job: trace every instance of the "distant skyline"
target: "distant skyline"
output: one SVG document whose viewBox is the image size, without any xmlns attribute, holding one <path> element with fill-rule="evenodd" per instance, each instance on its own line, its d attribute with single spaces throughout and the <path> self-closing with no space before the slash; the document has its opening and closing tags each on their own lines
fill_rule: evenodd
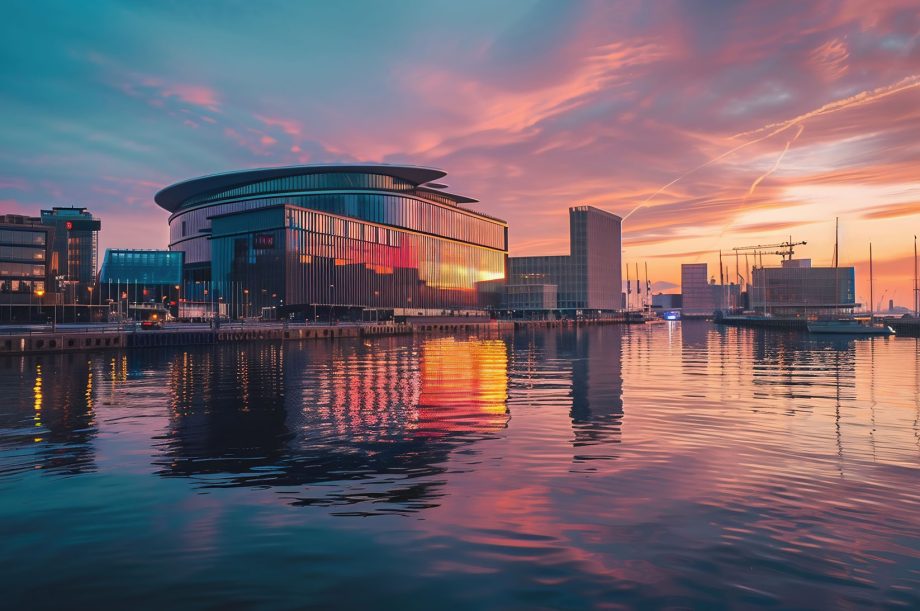
<svg viewBox="0 0 920 611">
<path fill-rule="evenodd" d="M 793 239 L 810 242 L 796 254 L 829 265 L 833 252 L 834 216 L 841 217 L 841 264 L 857 265 L 857 299 L 868 299 L 868 243 L 874 243 L 876 301 L 912 305 L 913 239 L 920 227 L 920 7 L 913 1 L 816 0 L 812 2 L 592 2 L 520 1 L 295 3 L 291 2 L 9 2 L 0 29 L 0 75 L 6 85 L 0 100 L 0 212 L 30 214 L 54 205 L 84 206 L 103 219 L 100 247 L 166 247 L 166 213 L 153 203 L 153 193 L 170 183 L 205 174 L 252 167 L 357 161 L 418 164 L 445 169 L 450 190 L 482 200 L 473 206 L 509 221 L 511 255 L 567 253 L 567 207 L 589 203 L 624 217 L 624 262 L 646 262 L 659 290 L 678 284 L 682 262 L 707 262 L 717 278 L 718 249 Z"/>
</svg>

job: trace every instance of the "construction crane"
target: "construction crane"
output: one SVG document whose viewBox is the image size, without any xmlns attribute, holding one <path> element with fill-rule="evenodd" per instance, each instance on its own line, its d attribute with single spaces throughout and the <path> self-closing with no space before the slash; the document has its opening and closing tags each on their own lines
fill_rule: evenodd
<svg viewBox="0 0 920 611">
<path fill-rule="evenodd" d="M 794 254 L 794 248 L 798 246 L 807 245 L 806 241 L 794 242 L 791 239 L 782 243 L 752 246 L 738 247 L 734 247 L 732 250 L 738 253 L 752 253 L 755 257 L 755 263 L 758 255 L 769 254 L 778 255 L 782 257 L 784 261 L 788 259 L 791 260 Z"/>
</svg>

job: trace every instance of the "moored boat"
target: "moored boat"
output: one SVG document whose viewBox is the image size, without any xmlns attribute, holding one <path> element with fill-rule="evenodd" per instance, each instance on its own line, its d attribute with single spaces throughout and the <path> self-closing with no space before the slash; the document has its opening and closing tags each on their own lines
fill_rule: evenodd
<svg viewBox="0 0 920 611">
<path fill-rule="evenodd" d="M 866 336 L 888 336 L 896 333 L 889 325 L 865 324 L 861 324 L 857 319 L 840 319 L 838 320 L 812 321 L 807 324 L 807 328 L 810 333 L 821 334 L 840 334 Z"/>
</svg>

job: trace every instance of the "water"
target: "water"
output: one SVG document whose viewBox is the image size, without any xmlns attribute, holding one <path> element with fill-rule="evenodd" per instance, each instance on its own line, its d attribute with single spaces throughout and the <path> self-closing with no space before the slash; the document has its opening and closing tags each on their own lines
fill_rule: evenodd
<svg viewBox="0 0 920 611">
<path fill-rule="evenodd" d="M 813 340 L 801 335 L 733 329 L 686 321 L 652 328 L 597 327 L 477 337 L 391 338 L 361 342 L 244 345 L 0 359 L 0 587 L 6 608 L 254 608 L 353 607 L 445 608 L 726 607 L 918 607 L 920 601 L 920 344 L 916 339 Z"/>
</svg>

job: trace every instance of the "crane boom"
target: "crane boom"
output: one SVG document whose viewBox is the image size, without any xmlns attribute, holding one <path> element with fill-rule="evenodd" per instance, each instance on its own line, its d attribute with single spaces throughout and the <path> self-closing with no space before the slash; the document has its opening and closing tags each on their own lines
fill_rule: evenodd
<svg viewBox="0 0 920 611">
<path fill-rule="evenodd" d="M 808 244 L 804 241 L 794 242 L 790 241 L 772 244 L 738 247 L 734 247 L 732 251 L 759 254 L 773 254 L 781 256 L 783 260 L 792 259 L 795 247 Z M 771 249 L 779 249 L 777 250 L 769 250 Z"/>
</svg>

